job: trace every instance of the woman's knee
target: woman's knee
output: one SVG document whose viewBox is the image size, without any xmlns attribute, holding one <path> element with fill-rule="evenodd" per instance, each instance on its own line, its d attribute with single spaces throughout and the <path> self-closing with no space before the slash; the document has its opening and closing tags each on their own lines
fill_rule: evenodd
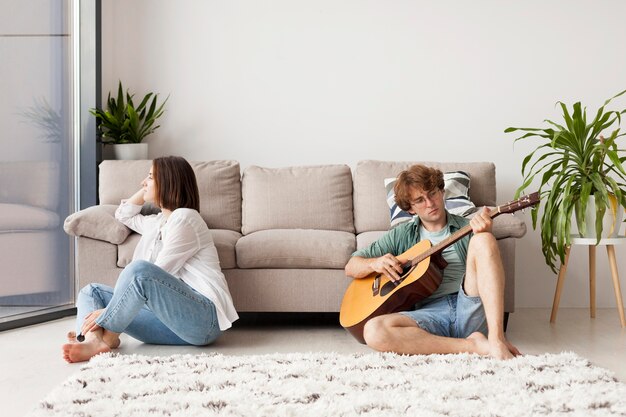
<svg viewBox="0 0 626 417">
<path fill-rule="evenodd" d="M 133 275 L 135 275 L 151 270 L 155 265 L 149 261 L 141 260 L 134 260 L 125 267 L 123 272 L 127 272 Z"/>
<path fill-rule="evenodd" d="M 156 266 L 148 261 L 142 260 L 134 260 L 126 266 L 120 275 L 118 279 L 117 286 L 121 285 L 125 285 L 151 275 L 151 270 Z"/>
<path fill-rule="evenodd" d="M 91 283 L 92 284 L 88 284 L 81 289 L 78 294 L 78 301 L 82 300 L 83 299 L 88 299 L 99 298 L 98 295 L 98 290 L 99 284 Z"/>
</svg>

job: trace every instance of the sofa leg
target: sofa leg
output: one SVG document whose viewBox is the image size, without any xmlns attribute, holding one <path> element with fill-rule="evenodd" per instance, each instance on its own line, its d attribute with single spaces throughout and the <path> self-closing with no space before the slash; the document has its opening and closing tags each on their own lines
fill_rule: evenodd
<svg viewBox="0 0 626 417">
<path fill-rule="evenodd" d="M 508 323 L 509 316 L 509 312 L 505 312 L 504 315 L 503 324 L 503 328 L 504 332 L 506 332 Z"/>
</svg>

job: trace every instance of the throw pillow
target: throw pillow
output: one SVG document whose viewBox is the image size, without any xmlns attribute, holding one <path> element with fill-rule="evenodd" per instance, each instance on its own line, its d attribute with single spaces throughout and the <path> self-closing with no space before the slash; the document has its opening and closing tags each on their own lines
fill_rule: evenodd
<svg viewBox="0 0 626 417">
<path fill-rule="evenodd" d="M 448 172 L 444 174 L 444 197 L 446 209 L 453 214 L 463 216 L 473 213 L 476 209 L 475 205 L 470 201 L 469 197 L 470 177 L 466 172 L 460 171 Z M 387 195 L 387 202 L 390 208 L 391 228 L 412 219 L 412 215 L 398 207 L 395 200 L 394 186 L 397 178 L 386 178 L 384 182 Z"/>
<path fill-rule="evenodd" d="M 115 218 L 115 211 L 118 206 L 114 205 L 97 205 L 77 212 L 67 217 L 64 223 L 64 230 L 69 234 L 75 236 L 83 236 L 116 244 L 123 243 L 132 231 Z"/>
</svg>

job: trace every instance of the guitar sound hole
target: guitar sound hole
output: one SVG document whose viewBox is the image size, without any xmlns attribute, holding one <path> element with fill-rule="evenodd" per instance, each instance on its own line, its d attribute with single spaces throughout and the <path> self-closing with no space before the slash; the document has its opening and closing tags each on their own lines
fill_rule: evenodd
<svg viewBox="0 0 626 417">
<path fill-rule="evenodd" d="M 410 261 L 403 266 L 403 271 L 400 280 L 395 283 L 391 281 L 389 281 L 383 285 L 380 291 L 380 295 L 385 296 L 395 289 L 399 285 L 403 282 L 411 271 L 412 267 Z"/>
</svg>

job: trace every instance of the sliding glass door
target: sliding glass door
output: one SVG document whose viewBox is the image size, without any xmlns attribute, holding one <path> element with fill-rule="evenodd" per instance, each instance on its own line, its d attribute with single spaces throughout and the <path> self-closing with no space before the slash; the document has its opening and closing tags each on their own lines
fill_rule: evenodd
<svg viewBox="0 0 626 417">
<path fill-rule="evenodd" d="M 74 106 L 79 105 L 75 99 L 75 57 L 73 2 L 69 0 L 0 0 L 0 93 L 0 191 L 0 323 L 69 308 L 74 303 L 73 242 L 63 231 L 63 221 L 75 206 L 75 144 L 76 126 Z"/>
</svg>

